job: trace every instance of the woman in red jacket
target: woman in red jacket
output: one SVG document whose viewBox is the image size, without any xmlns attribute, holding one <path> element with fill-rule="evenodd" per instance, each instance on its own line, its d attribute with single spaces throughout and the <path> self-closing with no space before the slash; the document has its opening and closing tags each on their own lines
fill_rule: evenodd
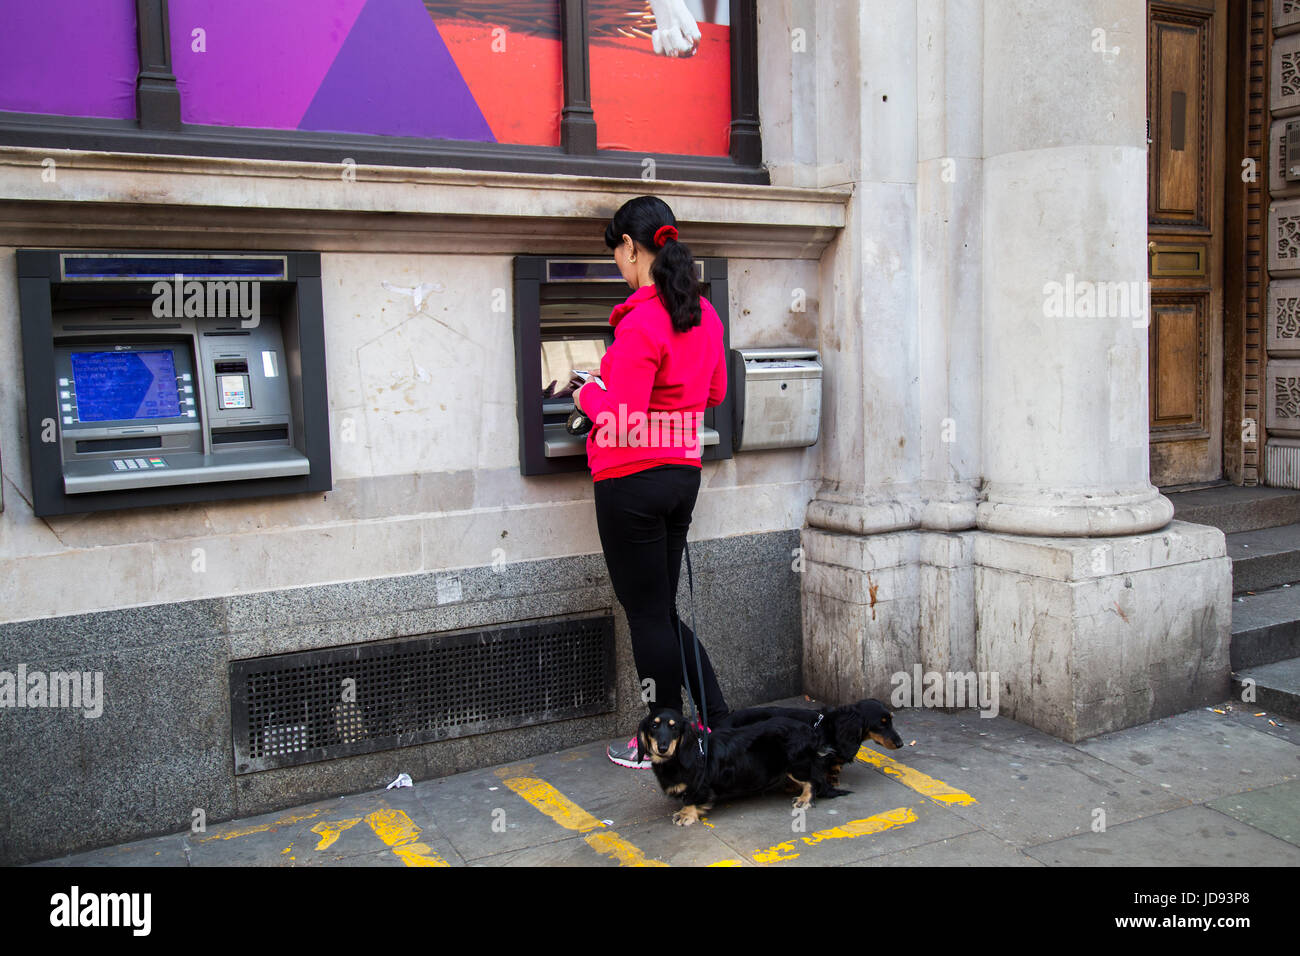
<svg viewBox="0 0 1300 956">
<path fill-rule="evenodd" d="M 685 678 L 696 701 L 703 701 L 710 724 L 721 722 L 729 711 L 707 655 L 701 646 L 703 688 L 696 674 L 693 631 L 680 621 L 689 674 L 681 673 L 676 600 L 682 555 L 702 475 L 699 435 L 704 410 L 722 403 L 727 386 L 722 324 L 711 304 L 702 296 L 691 251 L 677 239 L 675 216 L 664 201 L 646 195 L 623 204 L 606 229 L 605 240 L 633 294 L 610 314 L 615 338 L 600 362 L 600 382 L 587 382 L 574 393 L 575 404 L 594 422 L 586 440 L 599 532 L 614 592 L 626 612 L 642 693 L 652 714 L 666 709 L 683 710 L 680 689 Z M 635 738 L 610 745 L 609 758 L 622 766 L 649 767 L 650 762 L 637 763 Z"/>
</svg>

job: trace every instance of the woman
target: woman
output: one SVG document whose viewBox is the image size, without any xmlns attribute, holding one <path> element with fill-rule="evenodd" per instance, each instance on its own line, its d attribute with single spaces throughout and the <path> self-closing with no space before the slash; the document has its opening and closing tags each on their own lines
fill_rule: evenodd
<svg viewBox="0 0 1300 956">
<path fill-rule="evenodd" d="M 727 386 L 722 324 L 713 307 L 702 296 L 691 251 L 677 239 L 675 216 L 664 201 L 646 195 L 623 204 L 607 228 L 605 240 L 633 293 L 610 314 L 615 339 L 600 362 L 600 382 L 571 380 L 576 406 L 595 422 L 587 438 L 588 461 L 593 475 L 597 524 L 613 588 L 629 620 L 634 659 L 651 714 L 670 708 L 681 712 L 681 670 L 676 599 L 682 555 L 702 474 L 698 431 L 704 410 L 722 403 Z M 729 712 L 709 659 L 701 646 L 703 688 L 696 674 L 693 631 L 681 622 L 691 694 L 704 705 L 710 724 L 720 722 Z M 621 766 L 649 768 L 649 761 L 637 762 L 635 738 L 610 745 L 608 757 Z"/>
</svg>

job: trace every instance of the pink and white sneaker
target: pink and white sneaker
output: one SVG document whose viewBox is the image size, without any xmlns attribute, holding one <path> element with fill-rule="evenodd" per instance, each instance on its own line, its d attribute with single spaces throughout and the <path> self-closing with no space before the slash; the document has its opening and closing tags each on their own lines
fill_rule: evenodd
<svg viewBox="0 0 1300 956">
<path fill-rule="evenodd" d="M 638 747 L 638 740 L 634 737 L 624 743 L 611 743 L 607 749 L 607 755 L 611 761 L 618 765 L 634 769 L 649 769 L 653 766 L 648 756 L 643 760 L 638 761 L 637 757 Z"/>
</svg>

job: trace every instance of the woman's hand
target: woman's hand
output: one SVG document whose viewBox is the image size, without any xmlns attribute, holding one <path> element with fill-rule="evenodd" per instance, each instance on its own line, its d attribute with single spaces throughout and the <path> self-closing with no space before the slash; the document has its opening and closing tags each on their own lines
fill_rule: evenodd
<svg viewBox="0 0 1300 956">
<path fill-rule="evenodd" d="M 587 383 L 590 379 L 579 375 L 575 372 L 567 384 L 563 394 L 567 396 L 571 394 L 574 400 L 575 407 L 582 411 L 577 401 L 577 395 L 582 386 Z"/>
</svg>

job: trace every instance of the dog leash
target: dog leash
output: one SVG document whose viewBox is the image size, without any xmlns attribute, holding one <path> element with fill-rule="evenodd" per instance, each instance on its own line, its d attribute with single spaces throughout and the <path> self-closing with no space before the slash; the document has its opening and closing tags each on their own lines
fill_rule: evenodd
<svg viewBox="0 0 1300 956">
<path fill-rule="evenodd" d="M 694 717 L 700 725 L 699 746 L 701 755 L 707 763 L 708 737 L 707 709 L 702 700 L 697 702 L 692 694 L 688 676 L 679 614 L 677 620 L 678 640 L 683 682 L 689 702 L 694 712 Z M 692 630 L 694 638 L 697 678 L 702 697 L 706 693 L 703 680 L 697 617 L 694 603 L 693 576 L 688 544 L 684 542 L 684 551 L 688 575 L 688 586 L 690 594 L 692 618 Z"/>
</svg>

